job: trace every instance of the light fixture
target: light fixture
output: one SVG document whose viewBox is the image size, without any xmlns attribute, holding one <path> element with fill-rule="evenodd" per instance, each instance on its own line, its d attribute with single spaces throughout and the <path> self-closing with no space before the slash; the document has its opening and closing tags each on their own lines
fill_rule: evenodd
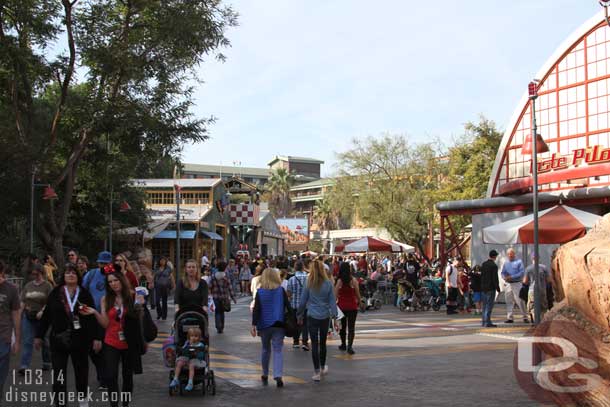
<svg viewBox="0 0 610 407">
<path fill-rule="evenodd" d="M 121 202 L 119 209 L 120 212 L 127 212 L 131 210 L 131 207 L 127 201 L 122 201 L 124 202 Z"/>
<path fill-rule="evenodd" d="M 531 133 L 526 137 L 524 142 L 522 146 L 521 155 L 532 155 L 532 146 L 533 142 Z M 536 146 L 537 154 L 544 153 L 549 151 L 549 147 L 545 142 L 540 134 L 536 134 Z"/>
<path fill-rule="evenodd" d="M 605 10 L 605 19 L 608 25 L 610 26 L 610 21 L 608 8 L 610 7 L 610 0 L 600 0 L 599 3 Z"/>
<path fill-rule="evenodd" d="M 44 190 L 42 199 L 45 200 L 53 200 L 58 199 L 58 197 L 55 191 L 51 186 L 47 186 Z"/>
</svg>

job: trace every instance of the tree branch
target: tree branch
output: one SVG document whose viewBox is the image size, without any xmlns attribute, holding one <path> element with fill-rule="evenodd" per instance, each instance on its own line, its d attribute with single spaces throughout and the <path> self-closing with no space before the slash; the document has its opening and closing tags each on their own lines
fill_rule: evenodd
<svg viewBox="0 0 610 407">
<path fill-rule="evenodd" d="M 59 102 L 58 103 L 52 124 L 50 135 L 50 141 L 49 148 L 55 144 L 57 137 L 57 131 L 58 127 L 68 95 L 69 87 L 75 68 L 76 54 L 76 50 L 73 32 L 72 11 L 74 6 L 78 0 L 71 2 L 68 0 L 62 0 L 65 14 L 65 26 L 68 39 L 69 59 L 67 70 L 62 83 Z"/>
</svg>

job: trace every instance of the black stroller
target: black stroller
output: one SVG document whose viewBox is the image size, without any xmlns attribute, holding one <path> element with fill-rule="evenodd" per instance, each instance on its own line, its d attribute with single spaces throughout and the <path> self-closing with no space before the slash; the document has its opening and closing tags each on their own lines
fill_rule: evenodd
<svg viewBox="0 0 610 407">
<path fill-rule="evenodd" d="M 216 391 L 216 384 L 213 370 L 210 369 L 208 322 L 207 313 L 202 309 L 198 307 L 189 307 L 182 309 L 176 314 L 173 331 L 174 341 L 177 356 L 181 356 L 184 352 L 188 352 L 188 349 L 182 349 L 187 339 L 187 333 L 190 328 L 198 328 L 202 331 L 202 336 L 201 340 L 206 346 L 204 353 L 205 366 L 200 368 L 196 368 L 193 380 L 193 386 L 201 385 L 202 395 L 208 394 L 215 395 Z M 185 386 L 188 382 L 188 365 L 183 367 L 179 377 L 179 385 L 175 388 L 169 387 L 169 393 L 172 397 L 177 390 L 183 396 Z M 174 369 L 172 368 L 169 373 L 169 380 L 172 381 L 174 377 Z"/>
</svg>

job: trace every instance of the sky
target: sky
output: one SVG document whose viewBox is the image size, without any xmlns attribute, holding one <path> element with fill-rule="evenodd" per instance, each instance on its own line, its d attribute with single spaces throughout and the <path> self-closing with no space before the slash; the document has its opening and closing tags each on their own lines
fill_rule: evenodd
<svg viewBox="0 0 610 407">
<path fill-rule="evenodd" d="M 529 82 L 561 43 L 577 28 L 602 9 L 597 0 L 463 0 L 459 1 L 371 0 L 224 0 L 239 13 L 239 26 L 229 29 L 227 36 L 232 46 L 222 51 L 228 59 L 223 63 L 212 60 L 200 66 L 199 77 L 205 82 L 196 87 L 194 114 L 199 117 L 215 116 L 218 120 L 210 128 L 210 139 L 202 143 L 185 146 L 182 161 L 188 163 L 233 165 L 235 161 L 246 167 L 264 167 L 276 155 L 306 156 L 323 160 L 322 176 L 331 176 L 336 170 L 336 153 L 348 150 L 354 138 L 377 137 L 386 132 L 406 135 L 413 144 L 438 139 L 448 146 L 462 133 L 465 122 L 478 120 L 481 113 L 504 130 Z"/>
</svg>

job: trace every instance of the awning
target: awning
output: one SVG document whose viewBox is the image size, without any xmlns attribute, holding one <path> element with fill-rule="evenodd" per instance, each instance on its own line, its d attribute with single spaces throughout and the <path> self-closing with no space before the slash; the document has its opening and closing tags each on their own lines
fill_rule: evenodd
<svg viewBox="0 0 610 407">
<path fill-rule="evenodd" d="M 173 230 L 164 230 L 153 237 L 156 239 L 176 239 L 177 237 L 177 231 Z M 180 233 L 180 239 L 194 239 L 196 235 L 196 231 L 186 230 L 181 230 Z"/>
<path fill-rule="evenodd" d="M 201 231 L 201 235 L 202 234 L 206 237 L 212 240 L 224 240 L 223 237 L 218 234 L 214 232 L 206 231 Z"/>
<path fill-rule="evenodd" d="M 139 235 L 143 234 L 144 241 L 148 241 L 154 238 L 158 234 L 164 230 L 170 224 L 170 220 L 153 220 L 147 224 L 144 228 L 136 227 L 132 227 L 120 229 L 116 233 L 120 235 Z"/>
</svg>

